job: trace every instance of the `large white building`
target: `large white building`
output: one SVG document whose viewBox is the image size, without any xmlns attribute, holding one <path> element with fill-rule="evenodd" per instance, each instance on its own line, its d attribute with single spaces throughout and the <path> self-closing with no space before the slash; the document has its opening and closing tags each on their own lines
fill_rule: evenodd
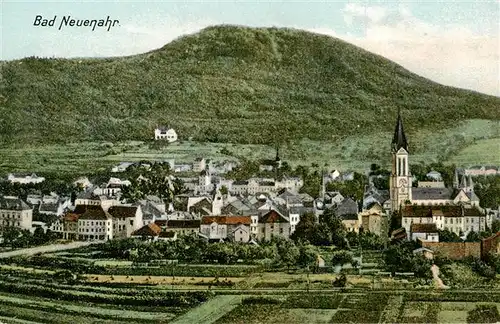
<svg viewBox="0 0 500 324">
<path fill-rule="evenodd" d="M 7 175 L 7 180 L 12 183 L 29 184 L 36 184 L 45 181 L 45 179 L 46 178 L 37 176 L 35 173 L 11 173 Z"/>
<path fill-rule="evenodd" d="M 160 126 L 162 127 L 157 127 L 154 132 L 154 139 L 157 140 L 167 140 L 169 143 L 177 141 L 178 137 L 177 133 L 176 132 L 173 128 L 166 127 Z"/>
</svg>

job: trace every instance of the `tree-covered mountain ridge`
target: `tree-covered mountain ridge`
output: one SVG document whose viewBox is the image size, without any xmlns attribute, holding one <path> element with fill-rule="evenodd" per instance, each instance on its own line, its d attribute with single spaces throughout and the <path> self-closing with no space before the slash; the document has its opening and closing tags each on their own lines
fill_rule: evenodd
<svg viewBox="0 0 500 324">
<path fill-rule="evenodd" d="M 32 57 L 19 60 L 1 62 L 0 95 L 0 140 L 5 143 L 46 143 L 92 141 L 144 140 L 152 138 L 154 126 L 163 124 L 174 127 L 182 138 L 220 142 L 261 143 L 308 138 L 312 140 L 333 140 L 356 134 L 375 134 L 392 130 L 398 109 L 402 111 L 406 129 L 413 131 L 423 128 L 446 128 L 468 119 L 500 119 L 500 98 L 466 90 L 441 85 L 419 76 L 385 58 L 333 37 L 288 28 L 257 28 L 223 25 L 206 28 L 197 33 L 181 37 L 157 50 L 133 56 L 98 59 L 49 59 Z"/>
</svg>

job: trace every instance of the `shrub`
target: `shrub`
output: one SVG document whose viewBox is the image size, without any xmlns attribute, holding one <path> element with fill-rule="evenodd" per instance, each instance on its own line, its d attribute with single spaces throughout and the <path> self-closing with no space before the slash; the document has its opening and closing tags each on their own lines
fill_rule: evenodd
<svg viewBox="0 0 500 324">
<path fill-rule="evenodd" d="M 468 312 L 467 319 L 467 323 L 495 323 L 500 321 L 500 315 L 497 306 L 493 304 L 488 305 L 477 305 L 475 309 Z"/>
</svg>

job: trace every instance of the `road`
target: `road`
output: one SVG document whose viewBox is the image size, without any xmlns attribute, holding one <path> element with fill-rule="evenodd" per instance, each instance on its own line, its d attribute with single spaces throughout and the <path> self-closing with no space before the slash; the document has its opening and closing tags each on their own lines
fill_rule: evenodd
<svg viewBox="0 0 500 324">
<path fill-rule="evenodd" d="M 22 255 L 33 255 L 39 253 L 44 253 L 60 251 L 78 248 L 86 246 L 93 244 L 99 243 L 101 242 L 72 242 L 67 244 L 55 244 L 35 247 L 31 248 L 21 249 L 5 252 L 0 252 L 0 258 L 5 258 Z"/>
</svg>

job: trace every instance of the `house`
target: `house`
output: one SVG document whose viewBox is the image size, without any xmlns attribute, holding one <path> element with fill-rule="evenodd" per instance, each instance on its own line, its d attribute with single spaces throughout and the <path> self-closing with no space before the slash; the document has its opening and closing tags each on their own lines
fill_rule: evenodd
<svg viewBox="0 0 500 324">
<path fill-rule="evenodd" d="M 464 175 L 478 176 L 482 176 L 499 175 L 500 173 L 500 167 L 496 166 L 486 166 L 477 165 L 464 169 Z"/>
<path fill-rule="evenodd" d="M 0 198 L 0 228 L 10 227 L 14 227 L 22 229 L 30 229 L 32 226 L 32 208 L 26 204 L 23 200 L 16 197 L 11 197 L 5 196 Z"/>
<path fill-rule="evenodd" d="M 439 242 L 439 237 L 438 230 L 436 224 L 432 223 L 429 223 L 425 224 L 412 224 L 410 227 L 410 239 L 415 241 L 417 240 L 429 242 Z"/>
<path fill-rule="evenodd" d="M 262 240 L 269 241 L 274 236 L 280 236 L 284 238 L 289 238 L 290 234 L 290 224 L 289 219 L 282 214 L 278 210 L 273 209 L 259 217 L 258 224 L 257 239 Z"/>
<path fill-rule="evenodd" d="M 222 240 L 229 239 L 238 242 L 248 242 L 250 238 L 250 234 L 251 216 L 206 216 L 202 218 L 199 232 L 210 240 L 215 239 Z"/>
<path fill-rule="evenodd" d="M 157 240 L 162 230 L 159 226 L 154 223 L 150 223 L 148 224 L 143 226 L 135 231 L 131 234 L 131 237 L 136 238 L 140 238 L 140 239 L 153 241 Z"/>
<path fill-rule="evenodd" d="M 426 174 L 426 177 L 435 181 L 442 181 L 442 177 L 441 173 L 433 170 L 432 171 Z"/>
<path fill-rule="evenodd" d="M 346 227 L 348 231 L 359 232 L 359 227 L 361 226 L 361 222 L 358 217 L 358 204 L 351 198 L 347 198 L 340 202 L 335 209 L 335 215 L 342 219 L 342 222 Z"/>
<path fill-rule="evenodd" d="M 177 232 L 173 231 L 164 231 L 160 232 L 157 239 L 161 241 L 176 241 L 177 239 Z"/>
<path fill-rule="evenodd" d="M 200 229 L 201 220 L 199 219 L 192 219 L 188 220 L 167 220 L 166 223 L 166 230 L 169 231 L 175 232 L 179 235 L 196 235 L 199 233 Z"/>
<path fill-rule="evenodd" d="M 178 137 L 178 136 L 176 132 L 173 128 L 161 126 L 155 129 L 154 134 L 154 139 L 157 140 L 165 140 L 170 143 L 177 141 Z"/>
<path fill-rule="evenodd" d="M 131 162 L 121 162 L 116 166 L 114 166 L 110 171 L 114 173 L 125 172 L 128 168 L 129 167 L 135 163 Z"/>
<path fill-rule="evenodd" d="M 27 184 L 36 184 L 45 181 L 45 179 L 46 178 L 37 176 L 35 173 L 9 173 L 6 180 L 12 183 Z"/>
<path fill-rule="evenodd" d="M 358 216 L 361 221 L 361 228 L 363 228 L 363 231 L 367 231 L 375 234 L 382 237 L 387 237 L 388 233 L 389 226 L 388 221 L 388 216 L 383 207 L 379 203 L 375 202 L 370 205 L 365 209 L 358 214 Z"/>
<path fill-rule="evenodd" d="M 80 188 L 83 190 L 85 190 L 91 186 L 92 186 L 92 184 L 87 177 L 79 177 L 78 179 L 73 182 L 73 186 L 79 188 Z"/>
<path fill-rule="evenodd" d="M 472 207 L 456 205 L 430 206 L 415 206 L 406 205 L 401 211 L 402 225 L 409 233 L 411 224 L 429 224 L 433 223 L 441 230 L 447 229 L 459 235 L 472 231 L 478 232 L 486 230 L 486 226 L 491 227 L 492 219 L 477 207 Z"/>
<path fill-rule="evenodd" d="M 58 220 L 51 225 L 51 230 L 60 233 L 63 239 L 74 240 L 78 239 L 79 232 L 78 231 L 78 220 L 80 216 L 84 214 L 87 208 L 87 205 L 77 205 L 73 210 L 66 213 Z"/>
<path fill-rule="evenodd" d="M 200 157 L 199 157 L 194 160 L 194 161 L 192 169 L 193 172 L 199 173 L 206 170 L 207 164 L 206 166 L 206 161 L 204 158 Z"/>
<path fill-rule="evenodd" d="M 111 215 L 113 222 L 113 238 L 125 238 L 130 237 L 133 232 L 141 227 L 143 223 L 142 218 L 142 210 L 140 206 L 113 206 L 108 209 L 108 213 Z"/>
<path fill-rule="evenodd" d="M 101 206 L 105 210 L 114 205 L 120 205 L 120 202 L 116 198 L 105 195 L 98 195 L 94 193 L 94 189 L 92 187 L 91 189 L 81 193 L 76 196 L 75 205 Z"/>
<path fill-rule="evenodd" d="M 78 240 L 109 240 L 113 239 L 113 235 L 112 216 L 107 212 L 100 206 L 87 206 L 85 211 L 78 219 Z"/>
</svg>

